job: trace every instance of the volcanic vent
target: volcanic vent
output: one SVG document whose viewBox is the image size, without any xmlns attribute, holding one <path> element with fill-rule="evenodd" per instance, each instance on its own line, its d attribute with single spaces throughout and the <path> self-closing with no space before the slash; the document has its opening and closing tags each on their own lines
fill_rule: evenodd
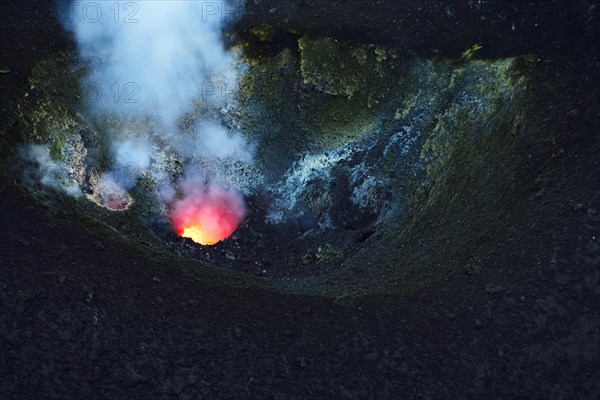
<svg viewBox="0 0 600 400">
<path fill-rule="evenodd" d="M 201 2 L 150 2 L 140 9 L 140 24 L 116 30 L 109 20 L 102 26 L 76 19 L 66 24 L 77 40 L 78 52 L 40 63 L 32 77 L 36 101 L 25 104 L 32 117 L 28 123 L 38 135 L 40 144 L 22 148 L 22 158 L 29 163 L 28 181 L 37 191 L 38 183 L 67 194 L 74 209 L 98 218 L 152 247 L 229 268 L 264 276 L 294 277 L 323 275 L 362 264 L 365 252 L 371 252 L 409 227 L 408 210 L 435 202 L 437 184 L 448 182 L 451 166 L 463 157 L 464 167 L 482 168 L 486 156 L 477 147 L 502 135 L 518 135 L 524 120 L 517 106 L 523 101 L 523 59 L 476 60 L 476 48 L 467 50 L 460 60 L 427 60 L 401 54 L 393 48 L 307 35 L 289 36 L 276 46 L 260 39 L 265 32 L 256 28 L 236 39 L 229 35 L 226 47 L 222 35 L 230 26 L 222 17 L 196 24 Z"/>
</svg>

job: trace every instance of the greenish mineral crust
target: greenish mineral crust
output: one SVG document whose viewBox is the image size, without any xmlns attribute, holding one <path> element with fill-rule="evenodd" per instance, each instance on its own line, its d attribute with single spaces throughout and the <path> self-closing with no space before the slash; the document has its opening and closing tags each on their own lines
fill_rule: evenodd
<svg viewBox="0 0 600 400">
<path fill-rule="evenodd" d="M 471 46 L 459 60 L 427 60 L 416 58 L 399 57 L 394 50 L 379 46 L 351 43 L 325 37 L 317 38 L 304 36 L 299 39 L 297 48 L 287 48 L 274 55 L 251 59 L 251 68 L 243 78 L 240 94 L 242 122 L 247 130 L 261 136 L 260 130 L 272 132 L 267 136 L 271 148 L 279 148 L 290 157 L 302 151 L 320 151 L 329 150 L 377 131 L 384 133 L 391 132 L 411 123 L 419 115 L 427 121 L 428 132 L 425 139 L 422 154 L 430 176 L 440 171 L 450 154 L 448 150 L 452 144 L 462 140 L 470 140 L 489 133 L 500 120 L 515 120 L 510 133 L 515 134 L 521 127 L 513 105 L 524 87 L 524 77 L 514 69 L 514 59 L 478 60 L 473 57 L 480 46 Z M 389 160 L 390 168 L 394 166 L 395 160 Z"/>
<path fill-rule="evenodd" d="M 78 124 L 76 114 L 73 110 L 80 100 L 79 81 L 81 74 L 70 70 L 65 53 L 57 53 L 43 60 L 31 70 L 27 85 L 21 95 L 15 100 L 14 111 L 7 125 L 16 126 L 19 143 L 47 143 L 50 148 L 52 158 L 56 160 L 63 160 L 65 156 L 63 152 L 70 138 L 75 134 L 74 130 Z"/>
<path fill-rule="evenodd" d="M 314 85 L 318 90 L 335 96 L 340 95 L 350 98 L 360 89 L 364 89 L 365 77 L 376 71 L 367 70 L 372 66 L 368 59 L 368 53 L 366 48 L 339 42 L 331 38 L 310 39 L 303 37 L 298 42 L 301 55 L 301 70 L 304 83 Z"/>
<path fill-rule="evenodd" d="M 267 25 L 260 25 L 262 26 L 257 26 L 250 29 L 249 32 L 251 34 L 258 40 L 261 42 L 267 42 L 272 40 L 273 38 L 273 29 L 271 26 Z"/>
<path fill-rule="evenodd" d="M 249 130 L 256 130 L 258 126 L 270 126 L 281 132 L 281 136 L 268 138 L 271 144 L 288 142 L 284 146 L 294 152 L 308 149 L 317 150 L 330 149 L 374 131 L 381 122 L 384 115 L 382 111 L 393 107 L 391 100 L 399 94 L 404 81 L 401 68 L 397 68 L 399 63 L 393 50 L 367 45 L 355 45 L 328 38 L 314 38 L 302 37 L 295 48 L 286 48 L 274 55 L 250 59 L 251 70 L 243 77 L 240 94 L 242 119 Z"/>
<path fill-rule="evenodd" d="M 488 61 L 470 61 L 458 67 L 452 71 L 448 87 L 440 93 L 441 102 L 433 115 L 429 136 L 423 147 L 422 158 L 427 162 L 427 170 L 430 176 L 440 173 L 448 159 L 452 156 L 452 151 L 458 151 L 461 146 L 468 146 L 480 138 L 491 134 L 506 121 L 511 121 L 517 117 L 517 106 L 519 102 L 519 96 L 525 88 L 525 79 L 515 71 L 513 59 Z"/>
</svg>

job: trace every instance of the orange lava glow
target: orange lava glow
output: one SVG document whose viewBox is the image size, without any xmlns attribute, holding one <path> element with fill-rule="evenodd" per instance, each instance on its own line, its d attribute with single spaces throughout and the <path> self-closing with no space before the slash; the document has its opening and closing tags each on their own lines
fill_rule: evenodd
<svg viewBox="0 0 600 400">
<path fill-rule="evenodd" d="M 240 195 L 236 192 L 226 190 L 216 185 L 211 185 L 207 187 L 194 187 L 192 183 L 183 188 L 184 197 L 175 201 L 171 206 L 170 217 L 172 225 L 176 233 L 180 236 L 192 239 L 194 242 L 205 245 L 212 245 L 230 236 L 237 228 L 245 216 L 246 211 L 243 200 Z"/>
<path fill-rule="evenodd" d="M 189 238 L 195 242 L 201 244 L 207 245 L 211 245 L 217 243 L 220 239 L 217 237 L 211 239 L 210 234 L 206 232 L 200 227 L 196 226 L 194 226 L 187 228 L 183 229 L 183 231 L 179 236 Z"/>
</svg>

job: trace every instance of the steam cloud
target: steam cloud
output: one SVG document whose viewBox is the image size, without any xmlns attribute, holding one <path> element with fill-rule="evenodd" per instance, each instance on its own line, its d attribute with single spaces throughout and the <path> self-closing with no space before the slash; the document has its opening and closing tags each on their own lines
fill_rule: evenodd
<svg viewBox="0 0 600 400">
<path fill-rule="evenodd" d="M 133 133 L 125 129 L 110 135 L 110 148 L 115 165 L 100 178 L 104 188 L 110 188 L 117 184 L 127 189 L 135 185 L 137 174 L 152 169 L 156 151 L 157 137 L 177 152 L 183 160 L 193 157 L 216 161 L 223 160 L 252 162 L 252 148 L 240 133 L 228 130 L 217 121 L 205 120 L 195 121 L 193 130 L 184 133 L 178 124 L 182 117 L 194 112 L 194 103 L 200 100 L 208 102 L 203 89 L 210 88 L 213 95 L 216 81 L 234 88 L 236 82 L 235 57 L 226 49 L 222 40 L 222 31 L 224 24 L 233 22 L 240 11 L 239 5 L 221 1 L 158 0 L 154 1 L 69 1 L 61 11 L 65 27 L 73 33 L 81 55 L 89 67 L 89 73 L 82 83 L 89 110 L 96 116 L 131 122 L 138 127 Z M 188 209 L 199 201 L 207 201 L 211 204 L 218 200 L 232 207 L 238 223 L 245 213 L 239 194 L 219 187 L 219 182 L 201 179 L 188 170 L 180 184 L 161 184 L 161 194 L 168 193 L 168 206 L 178 219 L 178 207 Z M 136 173 L 123 180 L 115 180 L 116 171 L 127 165 L 134 165 Z"/>
<path fill-rule="evenodd" d="M 252 148 L 240 135 L 228 131 L 223 127 L 211 121 L 202 121 L 192 135 L 187 135 L 172 143 L 181 156 L 199 156 L 206 160 L 223 159 L 233 159 L 247 162 L 251 161 Z"/>
<path fill-rule="evenodd" d="M 157 0 L 159 1 L 71 2 L 66 26 L 74 33 L 81 55 L 94 64 L 85 86 L 91 92 L 87 97 L 95 103 L 96 109 L 126 116 L 136 114 L 150 117 L 170 126 L 189 108 L 194 100 L 200 97 L 203 86 L 212 76 L 218 76 L 222 79 L 231 75 L 232 55 L 225 49 L 221 39 L 222 26 L 228 16 L 233 16 L 220 9 L 226 7 L 226 3 L 213 1 Z"/>
<path fill-rule="evenodd" d="M 31 181 L 38 181 L 44 185 L 48 186 L 74 197 L 78 197 L 82 196 L 82 192 L 76 180 L 71 177 L 67 168 L 64 164 L 55 162 L 50 155 L 50 149 L 48 145 L 29 145 L 31 146 L 19 148 L 20 158 L 29 162 L 36 166 L 26 170 L 25 179 Z"/>
</svg>

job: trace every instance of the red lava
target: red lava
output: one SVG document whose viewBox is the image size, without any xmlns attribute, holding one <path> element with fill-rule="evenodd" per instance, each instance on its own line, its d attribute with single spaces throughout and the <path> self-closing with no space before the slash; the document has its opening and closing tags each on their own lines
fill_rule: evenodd
<svg viewBox="0 0 600 400">
<path fill-rule="evenodd" d="M 246 214 L 246 208 L 242 197 L 238 192 L 226 189 L 216 184 L 205 185 L 192 179 L 185 182 L 181 188 L 183 196 L 171 203 L 169 216 L 175 232 L 180 236 L 189 238 L 197 243 L 205 245 L 212 245 L 230 236 L 239 226 Z"/>
</svg>

